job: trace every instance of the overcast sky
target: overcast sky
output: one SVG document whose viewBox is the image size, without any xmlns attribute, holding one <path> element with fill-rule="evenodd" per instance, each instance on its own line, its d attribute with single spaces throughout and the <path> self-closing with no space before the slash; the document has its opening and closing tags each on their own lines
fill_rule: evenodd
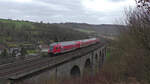
<svg viewBox="0 0 150 84">
<path fill-rule="evenodd" d="M 135 0 L 0 0 L 0 18 L 11 19 L 23 20 L 38 21 L 38 22 L 40 21 L 52 23 L 69 22 L 87 23 L 94 24 L 110 24 L 117 23 L 116 20 L 117 19 L 123 18 L 124 8 L 128 8 L 129 6 L 134 7 L 135 5 Z"/>
</svg>

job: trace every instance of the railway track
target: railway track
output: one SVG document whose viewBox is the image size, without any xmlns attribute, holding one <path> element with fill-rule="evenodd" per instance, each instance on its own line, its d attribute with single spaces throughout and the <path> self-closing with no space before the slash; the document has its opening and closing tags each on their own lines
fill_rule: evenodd
<svg viewBox="0 0 150 84">
<path fill-rule="evenodd" d="M 16 62 L 9 63 L 3 64 L 0 65 L 0 71 L 2 69 L 9 68 L 10 65 L 11 67 L 17 65 L 18 64 L 22 64 L 20 63 L 25 64 L 23 63 L 27 62 L 39 59 L 42 57 L 39 55 L 40 56 L 28 58 L 24 59 L 20 60 L 22 59 L 15 60 Z"/>
<path fill-rule="evenodd" d="M 9 63 L 1 65 L 0 66 L 0 73 L 1 71 L 2 70 L 9 69 L 10 68 L 18 66 L 18 64 L 21 65 L 27 63 L 29 63 L 33 61 L 41 59 L 41 57 L 37 56 L 37 58 L 32 59 L 34 58 L 24 60 L 16 61 L 18 62 Z"/>
<path fill-rule="evenodd" d="M 40 68 L 43 69 L 41 68 L 46 68 L 46 67 L 55 65 L 65 61 L 73 58 L 86 53 L 92 50 L 93 49 L 100 47 L 100 44 L 96 44 L 94 45 L 90 45 L 92 46 L 82 48 L 68 53 L 62 54 L 58 56 L 52 57 L 44 57 L 40 58 L 40 57 L 36 59 L 25 60 L 23 61 L 13 63 L 4 65 L 0 65 L 0 78 L 5 78 L 14 77 L 27 72 L 33 72 L 31 71 L 36 70 Z"/>
</svg>

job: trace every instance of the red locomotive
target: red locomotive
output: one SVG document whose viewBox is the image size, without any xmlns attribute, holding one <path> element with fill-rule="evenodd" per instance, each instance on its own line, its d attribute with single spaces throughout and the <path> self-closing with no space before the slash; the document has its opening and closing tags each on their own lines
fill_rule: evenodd
<svg viewBox="0 0 150 84">
<path fill-rule="evenodd" d="M 89 38 L 91 39 L 87 39 L 74 41 L 59 42 L 58 42 L 50 44 L 48 51 L 48 54 L 52 55 L 60 53 L 62 53 L 77 49 L 79 48 L 88 46 L 96 43 L 100 41 L 99 40 L 98 38 Z"/>
</svg>

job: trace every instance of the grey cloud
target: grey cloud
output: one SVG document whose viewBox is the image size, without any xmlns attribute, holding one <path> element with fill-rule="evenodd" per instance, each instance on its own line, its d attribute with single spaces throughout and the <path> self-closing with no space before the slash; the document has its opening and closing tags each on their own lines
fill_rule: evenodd
<svg viewBox="0 0 150 84">
<path fill-rule="evenodd" d="M 112 16 L 112 14 L 117 17 L 118 13 L 107 14 L 100 12 L 90 12 L 83 7 L 81 3 L 81 0 L 46 0 L 33 0 L 33 2 L 29 3 L 21 3 L 9 2 L 9 0 L 6 1 L 0 1 L 0 8 L 1 12 L 0 14 L 0 18 L 18 19 L 22 20 L 39 21 L 49 22 L 53 23 L 58 22 L 79 22 L 86 23 L 97 24 L 112 23 L 112 19 L 115 19 Z"/>
</svg>

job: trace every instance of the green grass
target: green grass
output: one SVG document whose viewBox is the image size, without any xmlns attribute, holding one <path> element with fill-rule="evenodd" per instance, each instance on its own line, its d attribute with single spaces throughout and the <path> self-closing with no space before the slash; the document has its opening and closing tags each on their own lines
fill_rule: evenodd
<svg viewBox="0 0 150 84">
<path fill-rule="evenodd" d="M 75 29 L 81 32 L 87 33 L 91 34 L 89 33 L 95 33 L 95 31 L 88 30 L 84 29 Z"/>
<path fill-rule="evenodd" d="M 37 51 L 35 50 L 27 50 L 27 53 L 30 54 L 37 53 Z"/>
<path fill-rule="evenodd" d="M 33 29 L 35 29 L 31 22 L 23 21 L 11 20 L 4 19 L 0 19 L 0 22 L 8 24 L 15 24 L 16 28 L 22 28 L 22 26 L 26 26 L 28 28 L 29 27 Z"/>
<path fill-rule="evenodd" d="M 106 54 L 106 59 L 109 59 L 110 57 L 110 52 L 107 51 Z"/>
</svg>

